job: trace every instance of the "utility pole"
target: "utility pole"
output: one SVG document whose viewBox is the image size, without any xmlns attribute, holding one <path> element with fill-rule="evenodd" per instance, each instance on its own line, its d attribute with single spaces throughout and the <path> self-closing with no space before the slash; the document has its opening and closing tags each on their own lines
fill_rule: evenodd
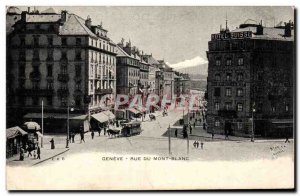
<svg viewBox="0 0 300 196">
<path fill-rule="evenodd" d="M 43 148 L 43 138 L 44 132 L 44 128 L 43 123 L 44 125 L 43 118 L 44 120 L 43 106 L 43 98 L 42 101 L 42 119 L 41 120 L 42 124 L 41 122 L 42 126 L 42 131 L 41 144 L 41 148 Z"/>
<path fill-rule="evenodd" d="M 187 156 L 189 156 L 189 134 L 187 133 L 189 133 L 188 129 L 190 128 L 189 125 L 189 109 L 188 107 L 187 120 L 187 130 L 186 128 L 187 134 Z"/>
<path fill-rule="evenodd" d="M 169 125 L 168 132 L 169 146 L 169 157 L 171 154 L 171 132 L 170 123 Z"/>
<path fill-rule="evenodd" d="M 68 100 L 67 111 L 67 137 L 66 141 L 67 139 L 66 144 L 66 148 L 69 148 L 68 144 L 69 146 L 69 102 Z"/>
</svg>

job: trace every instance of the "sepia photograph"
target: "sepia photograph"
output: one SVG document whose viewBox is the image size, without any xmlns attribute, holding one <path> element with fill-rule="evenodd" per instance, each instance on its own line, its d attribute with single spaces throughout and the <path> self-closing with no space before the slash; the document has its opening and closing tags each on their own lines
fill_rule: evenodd
<svg viewBox="0 0 300 196">
<path fill-rule="evenodd" d="M 6 189 L 10 191 L 35 190 L 151 190 L 269 190 L 274 189 L 295 190 L 295 139 L 296 89 L 296 60 L 295 7 L 287 6 L 32 6 L 6 5 Z"/>
</svg>

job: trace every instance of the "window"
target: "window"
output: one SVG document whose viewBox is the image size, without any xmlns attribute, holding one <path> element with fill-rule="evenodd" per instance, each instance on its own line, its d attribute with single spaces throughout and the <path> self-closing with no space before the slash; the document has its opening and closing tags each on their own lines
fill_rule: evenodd
<svg viewBox="0 0 300 196">
<path fill-rule="evenodd" d="M 47 85 L 47 89 L 52 90 L 53 88 L 53 82 L 48 82 Z"/>
<path fill-rule="evenodd" d="M 288 112 L 289 110 L 289 105 L 286 105 L 285 107 L 285 111 Z"/>
<path fill-rule="evenodd" d="M 271 107 L 272 112 L 275 112 L 276 111 L 276 107 L 274 106 Z"/>
<path fill-rule="evenodd" d="M 240 121 L 238 121 L 237 124 L 237 128 L 238 130 L 242 130 L 243 128 L 243 123 Z"/>
<path fill-rule="evenodd" d="M 232 94 L 232 89 L 230 88 L 226 88 L 226 96 L 231 96 Z"/>
<path fill-rule="evenodd" d="M 240 66 L 244 65 L 244 58 L 240 57 L 239 59 L 238 57 L 238 65 Z"/>
<path fill-rule="evenodd" d="M 217 120 L 215 120 L 215 127 L 219 127 L 220 126 L 220 122 L 217 118 Z"/>
<path fill-rule="evenodd" d="M 238 103 L 237 106 L 237 110 L 238 112 L 242 112 L 243 110 L 243 104 L 242 103 Z"/>
<path fill-rule="evenodd" d="M 19 75 L 20 77 L 24 77 L 25 75 L 25 64 L 20 64 L 19 69 Z"/>
<path fill-rule="evenodd" d="M 61 98 L 61 105 L 63 106 L 67 106 L 67 100 L 68 102 L 67 98 Z"/>
<path fill-rule="evenodd" d="M 35 89 L 39 89 L 39 82 L 35 81 L 32 81 L 32 88 Z"/>
<path fill-rule="evenodd" d="M 39 98 L 37 97 L 32 97 L 32 105 L 36 106 L 39 105 Z"/>
<path fill-rule="evenodd" d="M 242 95 L 243 97 L 243 89 L 237 89 L 237 96 L 241 97 Z"/>
<path fill-rule="evenodd" d="M 39 37 L 38 36 L 34 36 L 33 39 L 34 43 L 34 46 L 39 46 Z"/>
<path fill-rule="evenodd" d="M 76 45 L 79 46 L 81 45 L 81 38 L 76 38 Z"/>
<path fill-rule="evenodd" d="M 240 81 L 244 80 L 243 79 L 243 75 L 244 74 L 240 73 L 237 75 L 237 80 Z"/>
<path fill-rule="evenodd" d="M 53 38 L 54 37 L 50 36 L 48 38 L 48 44 L 49 46 L 53 46 Z"/>
<path fill-rule="evenodd" d="M 76 50 L 76 60 L 81 60 L 81 51 L 80 50 Z M 93 56 L 92 54 L 92 58 L 93 60 Z"/>
<path fill-rule="evenodd" d="M 231 81 L 232 79 L 232 74 L 231 73 L 227 73 L 226 75 L 226 79 L 227 81 Z"/>
<path fill-rule="evenodd" d="M 47 75 L 48 77 L 52 77 L 53 71 L 53 65 L 52 64 L 48 64 L 47 67 Z"/>
<path fill-rule="evenodd" d="M 63 38 L 61 39 L 62 45 L 62 46 L 66 46 L 67 44 L 67 38 Z"/>
<path fill-rule="evenodd" d="M 215 102 L 215 110 L 218 111 L 219 110 L 220 106 L 219 102 Z"/>
<path fill-rule="evenodd" d="M 216 81 L 220 81 L 220 74 L 215 74 L 215 79 Z"/>
<path fill-rule="evenodd" d="M 231 66 L 232 64 L 232 59 L 231 58 L 227 58 L 226 61 L 226 66 Z"/>
<path fill-rule="evenodd" d="M 220 88 L 218 87 L 217 86 L 214 90 L 214 96 L 215 96 L 219 97 L 221 93 L 220 92 Z"/>
<path fill-rule="evenodd" d="M 77 82 L 75 86 L 76 90 L 81 90 L 81 82 Z"/>
<path fill-rule="evenodd" d="M 225 104 L 225 108 L 226 110 L 230 110 L 231 108 L 231 102 L 226 102 Z"/>
<path fill-rule="evenodd" d="M 52 106 L 53 104 L 53 100 L 51 96 L 49 97 L 47 97 L 47 104 L 48 106 Z"/>
<path fill-rule="evenodd" d="M 81 75 L 81 65 L 79 64 L 77 65 L 76 65 L 75 69 L 75 73 L 76 77 L 80 77 Z"/>
</svg>

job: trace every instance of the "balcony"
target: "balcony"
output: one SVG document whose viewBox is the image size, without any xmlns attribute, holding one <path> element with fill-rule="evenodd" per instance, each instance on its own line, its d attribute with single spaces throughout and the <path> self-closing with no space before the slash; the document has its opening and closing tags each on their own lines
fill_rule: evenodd
<svg viewBox="0 0 300 196">
<path fill-rule="evenodd" d="M 110 88 L 108 89 L 95 89 L 95 94 L 112 94 L 113 92 L 114 91 Z"/>
<path fill-rule="evenodd" d="M 31 72 L 29 78 L 30 76 L 30 80 L 35 81 L 40 81 L 41 79 L 41 74 L 38 72 Z"/>
<path fill-rule="evenodd" d="M 69 90 L 67 89 L 58 89 L 57 91 L 57 95 L 60 97 L 68 97 L 69 95 Z"/>
<path fill-rule="evenodd" d="M 69 75 L 67 74 L 58 74 L 58 76 L 57 80 L 61 82 L 68 82 L 69 80 Z"/>
<path fill-rule="evenodd" d="M 53 96 L 54 92 L 53 89 L 17 89 L 17 91 L 18 95 L 29 96 Z"/>
</svg>

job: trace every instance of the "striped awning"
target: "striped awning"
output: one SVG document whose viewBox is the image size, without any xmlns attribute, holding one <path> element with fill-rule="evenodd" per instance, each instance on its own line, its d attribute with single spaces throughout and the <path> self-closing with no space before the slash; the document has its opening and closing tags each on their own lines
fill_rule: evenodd
<svg viewBox="0 0 300 196">
<path fill-rule="evenodd" d="M 92 117 L 101 123 L 109 121 L 109 117 L 103 112 L 101 112 L 99 113 L 93 114 Z"/>
<path fill-rule="evenodd" d="M 19 127 L 17 126 L 15 127 L 13 127 L 6 129 L 6 135 L 7 139 L 10 139 L 15 137 L 21 135 L 23 136 L 27 134 L 28 133 Z"/>
</svg>

